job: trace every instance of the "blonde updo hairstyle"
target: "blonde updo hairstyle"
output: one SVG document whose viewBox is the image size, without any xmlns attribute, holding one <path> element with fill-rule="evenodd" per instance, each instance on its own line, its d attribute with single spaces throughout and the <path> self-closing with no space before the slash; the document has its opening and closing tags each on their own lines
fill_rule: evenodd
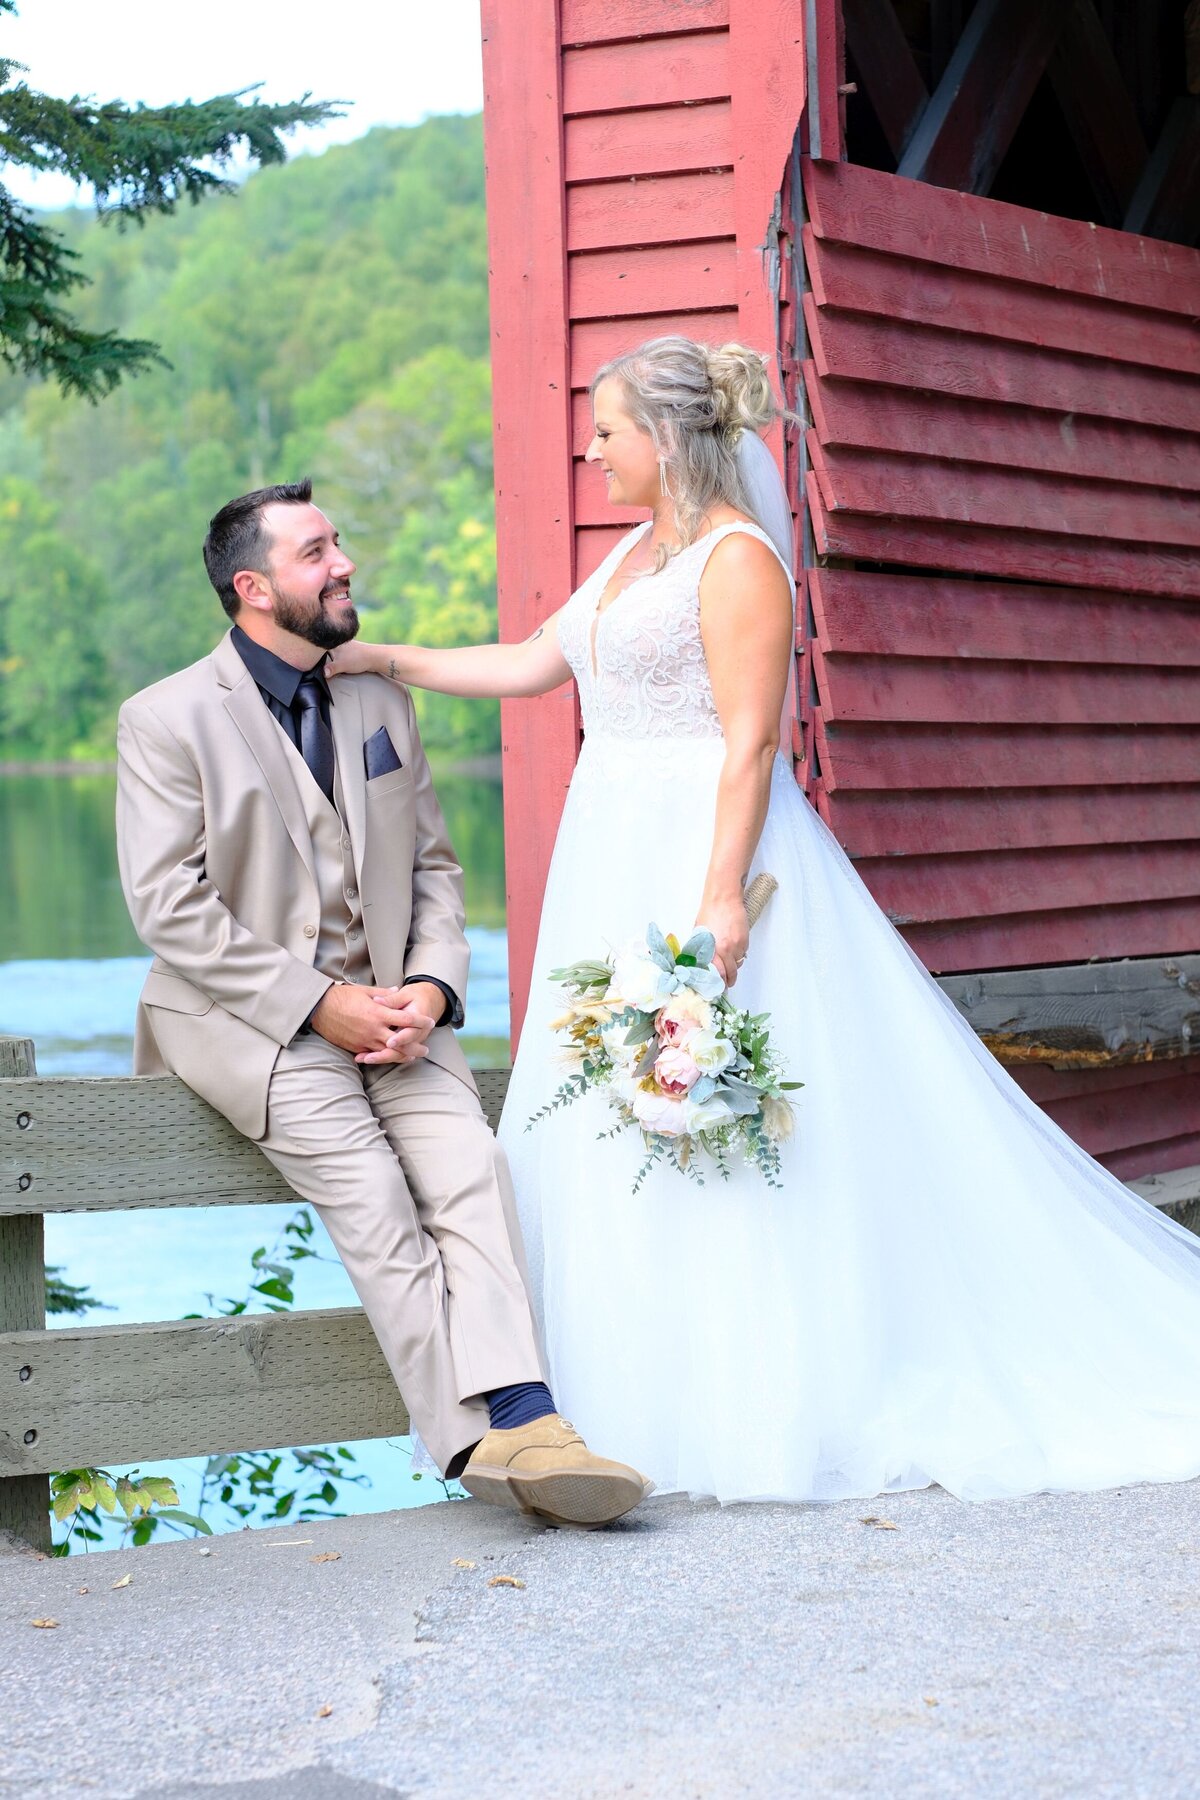
<svg viewBox="0 0 1200 1800">
<path fill-rule="evenodd" d="M 635 350 L 611 360 L 598 370 L 589 389 L 593 397 L 603 381 L 617 382 L 629 417 L 650 436 L 664 465 L 664 479 L 673 502 L 681 549 L 698 539 L 713 508 L 724 504 L 753 517 L 740 475 L 735 449 L 743 431 L 762 432 L 777 415 L 767 360 L 757 352 L 732 342 L 715 349 L 683 336 L 665 336 L 647 341 Z M 662 569 L 672 552 L 662 544 L 656 550 L 654 570 Z"/>
</svg>

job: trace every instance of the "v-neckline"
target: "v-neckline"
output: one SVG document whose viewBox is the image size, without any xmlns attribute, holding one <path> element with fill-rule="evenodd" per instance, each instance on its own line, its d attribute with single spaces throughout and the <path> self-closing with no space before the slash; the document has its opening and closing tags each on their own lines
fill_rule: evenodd
<svg viewBox="0 0 1200 1800">
<path fill-rule="evenodd" d="M 598 630 L 601 618 L 629 591 L 635 580 L 656 573 L 653 569 L 642 571 L 615 593 L 605 605 L 600 604 L 609 585 L 629 558 L 643 541 L 647 530 L 653 530 L 653 519 L 644 523 L 639 535 L 627 548 L 624 554 L 605 579 L 592 610 L 589 634 L 589 650 L 591 674 L 594 682 L 598 677 L 598 667 L 596 653 Z"/>
</svg>

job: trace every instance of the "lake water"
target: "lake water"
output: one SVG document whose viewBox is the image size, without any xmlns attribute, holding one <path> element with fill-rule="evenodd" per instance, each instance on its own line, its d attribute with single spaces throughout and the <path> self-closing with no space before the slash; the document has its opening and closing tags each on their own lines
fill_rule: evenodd
<svg viewBox="0 0 1200 1800">
<path fill-rule="evenodd" d="M 121 893 L 113 838 L 114 778 L 106 776 L 0 778 L 0 1033 L 33 1038 L 39 1075 L 129 1075 L 134 1009 L 149 957 L 132 930 Z M 168 1319 L 215 1310 L 213 1300 L 246 1296 L 253 1251 L 273 1245 L 291 1213 L 287 1207 L 254 1206 L 49 1216 L 46 1221 L 46 1259 L 112 1309 L 87 1315 L 86 1323 L 104 1324 Z M 467 1053 L 478 1066 L 508 1062 L 508 1004 L 501 799 L 498 781 L 446 774 L 437 783 L 453 841 L 464 866 L 472 965 L 467 1000 Z M 352 1445 L 356 1469 L 370 1484 L 342 1486 L 336 1511 L 380 1511 L 441 1496 L 429 1477 L 413 1482 L 407 1439 Z M 294 1288 L 299 1307 L 351 1306 L 358 1302 L 318 1220 L 313 1244 L 322 1258 L 301 1263 Z M 196 1505 L 203 1463 L 153 1459 L 143 1469 L 174 1477 L 185 1509 Z M 214 1530 L 240 1528 L 241 1520 L 217 1506 L 208 1515 Z M 51 1325 L 73 1322 L 58 1314 Z"/>
</svg>

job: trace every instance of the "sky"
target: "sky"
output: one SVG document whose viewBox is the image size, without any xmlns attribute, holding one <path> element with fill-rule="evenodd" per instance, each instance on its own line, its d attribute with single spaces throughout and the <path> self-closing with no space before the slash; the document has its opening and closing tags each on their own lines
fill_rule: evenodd
<svg viewBox="0 0 1200 1800">
<path fill-rule="evenodd" d="M 0 54 L 27 64 L 27 85 L 50 94 L 158 105 L 188 99 L 200 100 L 262 82 L 262 98 L 277 102 L 296 100 L 308 89 L 314 98 L 350 101 L 345 117 L 317 129 L 298 131 L 288 138 L 289 155 L 358 137 L 376 124 L 414 124 L 433 113 L 478 111 L 482 105 L 479 0 L 340 0 L 332 5 L 311 0 L 206 0 L 193 11 L 154 0 L 19 0 L 18 16 L 0 16 Z M 62 177 L 29 172 L 7 165 L 2 179 L 17 198 L 46 209 L 79 202 L 80 192 Z"/>
</svg>

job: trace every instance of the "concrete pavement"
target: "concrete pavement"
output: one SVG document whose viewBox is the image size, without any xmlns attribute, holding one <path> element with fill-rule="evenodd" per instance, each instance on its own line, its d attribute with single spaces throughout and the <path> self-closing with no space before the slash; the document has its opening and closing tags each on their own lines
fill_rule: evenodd
<svg viewBox="0 0 1200 1800">
<path fill-rule="evenodd" d="M 1200 1483 L 965 1506 L 936 1491 L 820 1507 L 718 1507 L 657 1499 L 608 1533 L 547 1532 L 470 1502 L 61 1560 L 0 1556 L 0 1794 L 35 1800 L 91 1793 L 141 1800 L 386 1800 L 392 1796 L 730 1796 L 750 1794 L 885 1796 L 1191 1796 L 1200 1790 L 1200 1739 L 1191 1714 L 1200 1682 Z"/>
</svg>

